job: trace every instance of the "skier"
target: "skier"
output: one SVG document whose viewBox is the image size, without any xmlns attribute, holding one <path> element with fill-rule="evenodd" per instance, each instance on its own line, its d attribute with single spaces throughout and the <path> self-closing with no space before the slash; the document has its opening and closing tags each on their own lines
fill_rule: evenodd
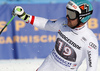
<svg viewBox="0 0 100 71">
<path fill-rule="evenodd" d="M 96 37 L 92 31 L 87 27 L 87 22 L 90 18 L 92 14 L 93 10 L 91 3 L 86 0 L 72 0 L 70 1 L 69 1 L 66 7 L 67 11 L 66 17 L 63 17 L 55 21 L 52 21 L 48 19 L 40 17 L 30 15 L 26 13 L 25 13 L 24 9 L 20 6 L 16 6 L 13 10 L 12 14 L 15 16 L 17 15 L 20 18 L 26 22 L 32 24 L 34 26 L 38 27 L 40 29 L 49 31 L 58 32 L 58 34 L 53 51 L 48 56 L 44 61 L 40 67 L 39 67 L 37 71 L 77 71 L 77 70 L 82 63 L 82 62 L 86 57 L 87 69 L 86 71 L 96 71 L 97 67 L 98 55 L 98 42 Z"/>
</svg>

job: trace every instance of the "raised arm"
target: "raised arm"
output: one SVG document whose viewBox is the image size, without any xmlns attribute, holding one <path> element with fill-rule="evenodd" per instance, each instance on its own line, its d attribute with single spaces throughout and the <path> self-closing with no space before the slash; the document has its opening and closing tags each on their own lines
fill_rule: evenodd
<svg viewBox="0 0 100 71">
<path fill-rule="evenodd" d="M 58 30 L 59 30 L 62 23 L 61 24 L 61 20 L 53 21 L 50 20 L 45 18 L 34 16 L 30 15 L 26 13 L 25 13 L 24 9 L 20 6 L 16 6 L 13 10 L 12 14 L 15 16 L 17 16 L 23 20 L 27 23 L 29 23 L 36 27 L 40 29 L 51 31 L 58 32 Z"/>
</svg>

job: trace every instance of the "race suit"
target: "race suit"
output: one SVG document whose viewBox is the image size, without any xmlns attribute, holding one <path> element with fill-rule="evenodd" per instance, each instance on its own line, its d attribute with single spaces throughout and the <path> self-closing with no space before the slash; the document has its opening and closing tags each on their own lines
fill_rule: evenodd
<svg viewBox="0 0 100 71">
<path fill-rule="evenodd" d="M 82 61 L 86 58 L 87 67 L 86 71 L 96 71 L 98 58 L 98 42 L 96 37 L 92 31 L 87 27 L 87 23 L 86 22 L 84 26 L 78 28 L 72 29 L 71 28 L 67 26 L 67 18 L 65 17 L 59 19 L 55 21 L 51 21 L 47 19 L 39 17 L 33 16 L 31 16 L 28 22 L 40 29 L 50 31 L 56 32 L 58 33 L 54 48 L 48 57 L 44 60 L 43 64 L 39 67 L 37 71 L 77 71 L 77 70 L 82 63 Z"/>
</svg>

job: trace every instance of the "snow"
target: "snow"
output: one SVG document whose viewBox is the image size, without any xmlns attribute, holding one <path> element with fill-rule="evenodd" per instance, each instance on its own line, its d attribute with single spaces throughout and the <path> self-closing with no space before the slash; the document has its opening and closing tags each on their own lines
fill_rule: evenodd
<svg viewBox="0 0 100 71">
<path fill-rule="evenodd" d="M 45 59 L 20 59 L 16 60 L 0 60 L 0 71 L 36 71 L 37 68 L 41 65 L 44 60 Z M 78 70 L 79 71 L 86 71 L 86 64 L 84 63 L 86 63 L 84 59 L 83 63 Z M 100 66 L 99 68 L 100 64 L 100 58 L 99 56 L 98 64 L 97 71 L 100 71 Z"/>
</svg>

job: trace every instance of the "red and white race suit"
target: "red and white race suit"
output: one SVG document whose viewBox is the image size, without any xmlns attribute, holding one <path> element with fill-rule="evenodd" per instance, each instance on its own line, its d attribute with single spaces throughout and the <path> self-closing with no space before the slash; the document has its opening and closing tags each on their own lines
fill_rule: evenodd
<svg viewBox="0 0 100 71">
<path fill-rule="evenodd" d="M 92 31 L 87 27 L 87 23 L 83 26 L 79 28 L 71 29 L 71 28 L 67 26 L 67 18 L 65 17 L 59 19 L 55 21 L 51 21 L 47 19 L 39 17 L 33 16 L 31 16 L 29 20 L 29 21 L 32 25 L 37 27 L 37 28 L 49 31 L 57 32 L 58 33 L 54 48 L 50 55 L 44 60 L 43 64 L 39 67 L 38 71 L 77 71 L 77 70 L 82 63 L 82 62 L 86 57 L 87 69 L 86 71 L 96 71 L 98 58 L 98 42 L 96 37 Z"/>
</svg>

